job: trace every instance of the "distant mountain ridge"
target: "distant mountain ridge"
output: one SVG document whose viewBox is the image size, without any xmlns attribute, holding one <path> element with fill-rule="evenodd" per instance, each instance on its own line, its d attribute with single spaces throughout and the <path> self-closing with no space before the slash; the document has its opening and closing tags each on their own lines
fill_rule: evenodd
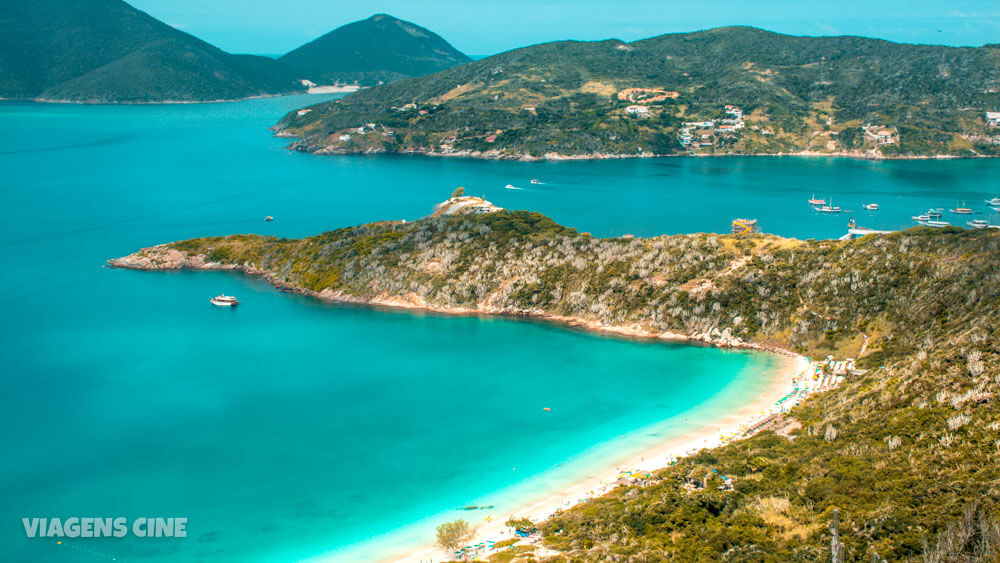
<svg viewBox="0 0 1000 563">
<path fill-rule="evenodd" d="M 863 37 L 797 37 L 746 27 L 727 27 L 689 33 L 668 34 L 629 43 L 617 40 L 553 42 L 517 49 L 430 75 L 364 90 L 340 100 L 315 106 L 310 113 L 287 115 L 278 126 L 282 135 L 301 137 L 295 148 L 320 153 L 408 152 L 458 154 L 496 158 L 594 157 L 669 154 L 772 154 L 807 153 L 870 156 L 1000 155 L 1000 128 L 987 122 L 985 111 L 1000 111 L 1000 49 L 901 44 Z M 343 136 L 342 131 L 370 123 L 382 126 L 370 134 Z M 629 95 L 639 88 L 663 92 L 659 99 Z M 725 113 L 727 104 L 741 110 L 739 118 Z M 684 123 L 712 124 L 698 128 Z"/>
<path fill-rule="evenodd" d="M 377 14 L 369 18 L 342 26 L 280 57 L 280 61 L 293 67 L 311 81 L 319 83 L 343 82 L 370 85 L 438 72 L 473 60 L 438 35 L 425 28 L 386 14 Z"/>
<path fill-rule="evenodd" d="M 195 101 L 234 99 L 294 92 L 304 90 L 294 72 L 272 59 L 248 55 L 232 55 L 188 34 L 173 28 L 119 0 L 33 0 L 29 2 L 9 2 L 0 4 L 0 98 L 103 102 Z"/>
<path fill-rule="evenodd" d="M 420 26 L 383 14 L 345 25 L 277 59 L 262 56 L 230 54 L 160 21 L 121 0 L 35 0 L 29 2 L 13 1 L 0 4 L 0 98 L 99 103 L 125 103 L 232 100 L 260 96 L 305 92 L 304 78 L 320 84 L 337 82 L 370 85 L 436 72 L 471 60 L 439 36 Z"/>
</svg>

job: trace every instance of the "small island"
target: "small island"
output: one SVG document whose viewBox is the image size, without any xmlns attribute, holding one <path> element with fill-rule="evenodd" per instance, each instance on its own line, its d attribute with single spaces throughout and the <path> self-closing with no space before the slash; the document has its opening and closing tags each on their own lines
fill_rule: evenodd
<svg viewBox="0 0 1000 563">
<path fill-rule="evenodd" d="M 1000 394 L 998 333 L 1000 233 L 985 230 L 915 228 L 890 234 L 873 234 L 851 241 L 803 241 L 753 233 L 741 235 L 693 234 L 644 238 L 593 238 L 536 212 L 462 207 L 465 211 L 436 214 L 413 222 L 389 221 L 344 228 L 297 240 L 249 234 L 194 239 L 149 247 L 109 262 L 113 267 L 142 270 L 221 269 L 262 276 L 281 288 L 332 301 L 463 314 L 515 316 L 649 339 L 676 339 L 852 360 L 840 386 L 810 396 L 788 413 L 746 433 L 747 437 L 679 459 L 668 467 L 623 480 L 603 496 L 556 513 L 531 528 L 542 544 L 505 542 L 509 558 L 559 554 L 577 560 L 698 556 L 706 560 L 746 560 L 764 553 L 779 560 L 819 560 L 844 551 L 856 559 L 903 560 L 934 553 L 944 561 L 980 549 L 996 525 L 997 484 L 1000 480 Z"/>
</svg>

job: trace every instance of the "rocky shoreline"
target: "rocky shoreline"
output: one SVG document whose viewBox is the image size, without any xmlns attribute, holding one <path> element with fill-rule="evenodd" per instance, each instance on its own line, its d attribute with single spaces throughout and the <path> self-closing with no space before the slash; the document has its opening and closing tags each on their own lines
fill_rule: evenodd
<svg viewBox="0 0 1000 563">
<path fill-rule="evenodd" d="M 317 147 L 298 141 L 288 145 L 288 149 L 320 156 L 337 155 L 368 155 L 379 154 L 412 155 L 447 158 L 465 158 L 487 160 L 503 160 L 527 162 L 597 160 L 692 157 L 704 158 L 721 157 L 817 157 L 846 158 L 875 161 L 892 160 L 944 160 L 998 158 L 998 155 L 947 155 L 943 154 L 923 155 L 887 155 L 874 151 L 841 151 L 823 152 L 807 150 L 792 152 L 762 153 L 707 153 L 685 154 L 657 154 L 651 153 L 631 154 L 620 154 L 599 152 L 570 155 L 552 152 L 537 156 L 524 153 L 506 153 L 499 150 L 479 151 L 465 150 L 450 152 L 444 152 L 411 148 L 400 151 L 391 151 L 373 148 L 362 151 L 346 150 L 330 145 Z M 298 138 L 298 136 L 282 128 L 275 128 L 274 136 L 282 138 Z"/>
<path fill-rule="evenodd" d="M 204 254 L 192 255 L 162 244 L 145 248 L 126 256 L 108 260 L 108 266 L 114 268 L 147 271 L 193 270 L 222 271 L 236 271 L 253 276 L 261 277 L 280 290 L 312 297 L 327 302 L 391 309 L 402 309 L 454 316 L 484 316 L 522 319 L 549 323 L 583 331 L 628 338 L 701 344 L 724 348 L 747 349 L 770 352 L 790 356 L 799 356 L 784 348 L 763 343 L 745 341 L 731 334 L 730 327 L 720 331 L 716 328 L 700 333 L 687 334 L 655 330 L 641 324 L 611 325 L 590 319 L 552 314 L 540 309 L 523 309 L 482 305 L 474 308 L 441 306 L 428 303 L 415 293 L 400 295 L 385 294 L 370 298 L 327 289 L 316 292 L 280 280 L 272 271 L 239 264 L 229 264 L 211 261 Z"/>
</svg>

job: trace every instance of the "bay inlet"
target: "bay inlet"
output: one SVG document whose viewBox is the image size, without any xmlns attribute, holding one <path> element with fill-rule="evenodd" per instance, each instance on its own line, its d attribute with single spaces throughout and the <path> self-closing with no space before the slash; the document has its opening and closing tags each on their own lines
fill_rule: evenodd
<svg viewBox="0 0 1000 563">
<path fill-rule="evenodd" d="M 877 200 L 880 211 L 856 217 L 871 228 L 905 228 L 917 211 L 996 196 L 989 181 L 1000 170 L 997 161 L 875 162 L 834 159 L 705 158 L 543 163 L 492 162 L 412 157 L 317 157 L 285 150 L 287 140 L 271 138 L 267 130 L 284 112 L 327 97 L 268 98 L 228 104 L 113 106 L 0 104 L 0 202 L 8 213 L 0 226 L 0 255 L 7 266 L 0 278 L 0 350 L 7 360 L 0 403 L 0 441 L 9 455 L 0 476 L 0 492 L 5 499 L 0 540 L 14 560 L 78 561 L 85 552 L 132 561 L 263 561 L 393 555 L 395 542 L 421 544 L 440 519 L 484 519 L 487 513 L 463 507 L 493 505 L 498 514 L 577 481 L 731 411 L 761 389 L 777 359 L 767 354 L 607 338 L 507 319 L 455 318 L 338 306 L 279 292 L 261 280 L 224 272 L 149 273 L 106 270 L 104 261 L 152 244 L 200 236 L 248 232 L 297 237 L 373 220 L 418 218 L 459 185 L 508 209 L 536 209 L 567 225 L 602 236 L 727 230 L 732 217 L 757 217 L 764 231 L 805 239 L 843 235 L 847 217 L 818 217 L 804 202 L 811 193 L 831 195 L 847 210 Z M 54 541 L 24 538 L 20 518 L 70 515 L 187 517 L 188 538 Z M 244 305 L 234 310 L 213 309 L 206 300 L 220 293 L 237 295 Z"/>
</svg>

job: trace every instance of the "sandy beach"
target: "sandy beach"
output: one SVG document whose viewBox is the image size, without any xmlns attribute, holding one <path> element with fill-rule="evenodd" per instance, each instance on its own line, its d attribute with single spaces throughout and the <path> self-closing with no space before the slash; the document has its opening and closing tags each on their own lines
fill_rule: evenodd
<svg viewBox="0 0 1000 563">
<path fill-rule="evenodd" d="M 546 497 L 536 499 L 513 511 L 500 515 L 491 515 L 490 521 L 477 527 L 474 536 L 465 544 L 472 545 L 488 542 L 498 542 L 514 537 L 512 531 L 504 525 L 509 518 L 528 518 L 536 522 L 546 520 L 559 510 L 564 510 L 589 499 L 601 496 L 615 487 L 623 473 L 648 472 L 668 466 L 673 461 L 706 448 L 717 447 L 740 435 L 748 428 L 772 414 L 792 406 L 792 402 L 778 406 L 777 401 L 810 383 L 811 363 L 803 356 L 786 353 L 781 355 L 780 366 L 766 374 L 769 380 L 764 391 L 750 401 L 729 412 L 725 417 L 699 429 L 669 439 L 635 456 L 598 468 L 597 474 L 580 481 L 561 491 L 553 491 Z M 429 543 L 428 545 L 401 558 L 389 559 L 400 563 L 424 563 L 454 560 L 454 556 Z M 492 552 L 484 549 L 477 556 L 487 558 Z"/>
</svg>

